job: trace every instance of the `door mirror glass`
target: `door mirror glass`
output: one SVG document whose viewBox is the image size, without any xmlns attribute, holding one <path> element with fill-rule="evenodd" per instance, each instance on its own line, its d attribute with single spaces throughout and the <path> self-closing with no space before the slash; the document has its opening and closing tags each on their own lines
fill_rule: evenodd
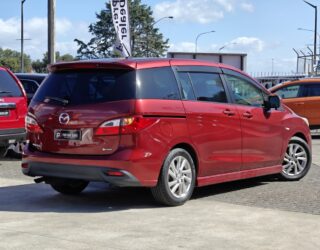
<svg viewBox="0 0 320 250">
<path fill-rule="evenodd" d="M 268 96 L 268 100 L 266 102 L 265 100 L 265 104 L 264 106 L 266 110 L 269 110 L 273 108 L 275 109 L 279 108 L 281 104 L 280 99 L 277 95 L 270 95 L 272 96 Z"/>
</svg>

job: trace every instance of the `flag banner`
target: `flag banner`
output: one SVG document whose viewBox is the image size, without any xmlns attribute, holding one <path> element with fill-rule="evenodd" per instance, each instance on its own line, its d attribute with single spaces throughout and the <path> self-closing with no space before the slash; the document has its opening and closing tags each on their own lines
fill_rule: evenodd
<svg viewBox="0 0 320 250">
<path fill-rule="evenodd" d="M 111 6 L 113 23 L 115 28 L 117 37 L 116 42 L 114 46 L 114 49 L 115 53 L 119 53 L 120 54 L 124 57 L 130 57 L 131 55 L 131 43 L 130 28 L 129 19 L 128 4 L 128 0 L 111 0 L 110 2 Z"/>
</svg>

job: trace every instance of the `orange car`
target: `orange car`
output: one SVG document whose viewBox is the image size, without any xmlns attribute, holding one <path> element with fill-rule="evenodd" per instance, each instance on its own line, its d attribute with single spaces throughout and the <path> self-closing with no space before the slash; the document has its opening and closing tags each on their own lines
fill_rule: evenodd
<svg viewBox="0 0 320 250">
<path fill-rule="evenodd" d="M 307 78 L 281 84 L 269 89 L 271 92 L 276 94 L 282 98 L 283 102 L 297 114 L 308 119 L 309 123 L 311 129 L 320 128 L 320 78 Z"/>
</svg>

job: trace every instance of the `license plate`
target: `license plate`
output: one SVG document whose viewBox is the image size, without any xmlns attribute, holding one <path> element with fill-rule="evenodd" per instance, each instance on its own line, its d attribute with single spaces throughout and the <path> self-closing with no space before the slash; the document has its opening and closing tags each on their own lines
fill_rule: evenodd
<svg viewBox="0 0 320 250">
<path fill-rule="evenodd" d="M 54 136 L 55 140 L 81 140 L 81 131 L 77 130 L 55 130 L 54 132 Z"/>
<path fill-rule="evenodd" d="M 7 110 L 3 111 L 0 111 L 0 116 L 9 116 L 9 111 Z"/>
</svg>

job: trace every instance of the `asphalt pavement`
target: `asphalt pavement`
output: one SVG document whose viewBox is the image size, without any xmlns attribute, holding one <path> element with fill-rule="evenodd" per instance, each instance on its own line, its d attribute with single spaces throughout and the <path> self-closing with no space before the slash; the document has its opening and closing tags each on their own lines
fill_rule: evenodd
<svg viewBox="0 0 320 250">
<path fill-rule="evenodd" d="M 272 177 L 265 177 L 210 186 L 196 189 L 192 199 L 183 206 L 170 208 L 159 206 L 154 202 L 149 190 L 142 188 L 114 188 L 102 183 L 93 183 L 79 196 L 69 197 L 58 194 L 45 184 L 34 184 L 31 178 L 23 176 L 20 171 L 20 161 L 8 158 L 0 160 L 0 249 L 140 249 L 316 249 L 320 248 L 320 137 L 313 137 L 313 165 L 307 176 L 298 182 L 284 182 Z"/>
</svg>

